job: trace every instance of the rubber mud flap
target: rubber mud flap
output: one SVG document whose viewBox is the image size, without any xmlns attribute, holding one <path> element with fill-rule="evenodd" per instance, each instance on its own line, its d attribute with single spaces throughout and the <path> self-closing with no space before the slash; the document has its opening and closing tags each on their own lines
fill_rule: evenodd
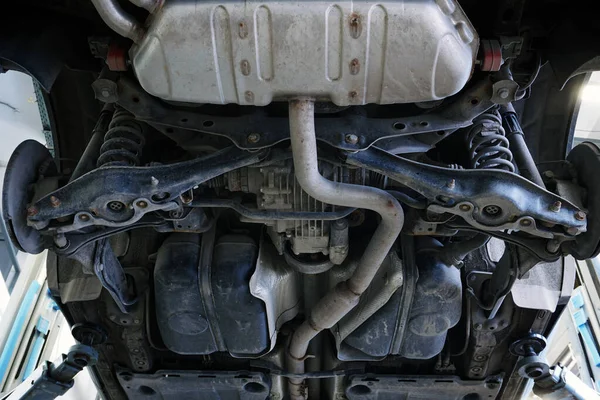
<svg viewBox="0 0 600 400">
<path fill-rule="evenodd" d="M 583 186 L 587 191 L 586 199 L 584 199 L 584 206 L 587 207 L 587 231 L 577 236 L 574 242 L 565 243 L 566 246 L 570 245 L 569 252 L 577 259 L 581 260 L 593 258 L 600 252 L 600 180 L 597 175 L 600 170 L 600 150 L 595 144 L 588 142 L 584 142 L 574 147 L 568 155 L 567 160 L 576 168 L 579 185 Z"/>
<path fill-rule="evenodd" d="M 56 174 L 56 168 L 49 150 L 39 142 L 32 140 L 26 140 L 15 149 L 10 158 L 5 171 L 2 193 L 2 215 L 12 242 L 18 249 L 31 254 L 41 253 L 44 249 L 52 245 L 51 237 L 42 237 L 38 231 L 27 225 L 27 207 L 33 193 L 30 193 L 30 186 L 38 180 L 41 174 L 40 168 L 45 167 L 45 174 Z"/>
</svg>

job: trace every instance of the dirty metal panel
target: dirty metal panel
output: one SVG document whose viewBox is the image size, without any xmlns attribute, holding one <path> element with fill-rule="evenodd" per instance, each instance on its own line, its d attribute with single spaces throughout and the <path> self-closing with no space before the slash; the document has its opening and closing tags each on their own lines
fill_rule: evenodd
<svg viewBox="0 0 600 400">
<path fill-rule="evenodd" d="M 389 400 L 426 399 L 447 400 L 496 399 L 502 385 L 502 375 L 490 376 L 484 380 L 463 380 L 456 376 L 403 376 L 381 375 L 370 376 L 364 375 L 358 375 L 350 377 L 346 391 L 346 395 L 349 400 Z"/>
<path fill-rule="evenodd" d="M 265 2 L 245 1 L 215 2 L 209 1 L 167 0 L 154 17 L 144 39 L 132 48 L 133 64 L 140 83 L 150 94 L 167 100 L 197 103 L 261 105 L 302 95 L 332 102 L 340 106 L 373 103 L 383 104 L 417 102 L 444 98 L 458 92 L 469 79 L 478 47 L 478 35 L 455 0 L 413 0 L 372 2 L 368 1 L 310 2 L 269 1 Z"/>
<path fill-rule="evenodd" d="M 141 374 L 122 369 L 124 370 L 117 370 L 117 378 L 128 399 L 132 400 L 145 399 L 179 400 L 263 400 L 269 396 L 271 388 L 271 383 L 268 377 L 261 373 L 241 371 L 237 372 L 211 371 L 194 371 L 160 370 L 153 374 Z"/>
</svg>

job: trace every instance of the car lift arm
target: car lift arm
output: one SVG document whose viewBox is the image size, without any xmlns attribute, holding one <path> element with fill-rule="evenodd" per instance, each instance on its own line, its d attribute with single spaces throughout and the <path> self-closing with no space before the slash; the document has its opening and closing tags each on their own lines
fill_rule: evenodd
<svg viewBox="0 0 600 400">
<path fill-rule="evenodd" d="M 62 354 L 61 358 L 54 363 L 47 361 L 42 365 L 36 369 L 32 375 L 18 386 L 11 392 L 4 395 L 0 395 L 0 400 L 47 400 L 54 399 L 66 393 L 74 385 L 74 377 L 87 366 L 92 366 L 97 362 L 98 356 L 96 350 L 89 346 L 81 344 L 76 344 L 70 348 L 67 355 Z"/>
</svg>

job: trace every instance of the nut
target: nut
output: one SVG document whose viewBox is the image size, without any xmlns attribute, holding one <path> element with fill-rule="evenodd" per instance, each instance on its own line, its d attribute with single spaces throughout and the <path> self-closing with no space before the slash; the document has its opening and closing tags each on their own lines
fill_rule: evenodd
<svg viewBox="0 0 600 400">
<path fill-rule="evenodd" d="M 497 93 L 499 97 L 503 99 L 507 99 L 509 97 L 510 93 L 510 91 L 506 88 L 500 88 Z"/>
<path fill-rule="evenodd" d="M 78 218 L 82 221 L 89 221 L 90 218 L 89 215 L 85 214 L 80 214 Z"/>
<path fill-rule="evenodd" d="M 579 232 L 578 228 L 574 227 L 570 227 L 566 229 L 566 233 L 570 235 L 577 235 L 578 231 Z"/>
<path fill-rule="evenodd" d="M 531 226 L 532 223 L 531 220 L 527 219 L 524 219 L 520 221 L 520 225 L 523 226 Z"/>
<path fill-rule="evenodd" d="M 50 198 L 50 202 L 52 206 L 52 207 L 56 208 L 56 207 L 60 206 L 61 203 L 59 199 L 55 196 L 51 196 Z"/>
<path fill-rule="evenodd" d="M 27 208 L 27 215 L 28 217 L 35 216 L 39 211 L 36 207 L 32 206 Z"/>
<path fill-rule="evenodd" d="M 146 201 L 141 200 L 136 203 L 136 205 L 140 208 L 145 208 L 149 205 L 148 204 Z"/>
<path fill-rule="evenodd" d="M 560 212 L 562 205 L 561 201 L 555 201 L 550 207 L 550 211 L 555 212 Z"/>
<path fill-rule="evenodd" d="M 247 141 L 250 143 L 257 143 L 260 141 L 261 135 L 258 133 L 252 133 L 247 136 Z"/>
<path fill-rule="evenodd" d="M 471 206 L 467 204 L 461 204 L 459 207 L 460 211 L 467 212 L 471 210 Z"/>
<path fill-rule="evenodd" d="M 584 221 L 586 219 L 586 215 L 585 213 L 581 211 L 577 211 L 575 214 L 575 219 L 579 221 Z"/>
<path fill-rule="evenodd" d="M 345 137 L 345 139 L 346 143 L 353 144 L 357 144 L 359 139 L 357 135 L 353 134 L 347 134 Z"/>
</svg>

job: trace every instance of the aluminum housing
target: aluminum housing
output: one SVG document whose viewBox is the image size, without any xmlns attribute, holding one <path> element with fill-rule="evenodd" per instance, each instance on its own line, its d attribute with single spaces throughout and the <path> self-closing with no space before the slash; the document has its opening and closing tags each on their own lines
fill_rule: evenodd
<svg viewBox="0 0 600 400">
<path fill-rule="evenodd" d="M 225 2 L 178 0 L 168 0 L 151 18 L 147 34 L 131 51 L 134 68 L 141 85 L 151 94 L 166 100 L 193 103 L 260 105 L 299 96 L 307 96 L 329 101 L 341 106 L 371 103 L 386 104 L 428 101 L 447 97 L 461 90 L 470 77 L 480 41 L 475 30 L 460 7 L 454 0 L 352 1 L 329 2 L 325 1 L 229 1 Z"/>
</svg>

